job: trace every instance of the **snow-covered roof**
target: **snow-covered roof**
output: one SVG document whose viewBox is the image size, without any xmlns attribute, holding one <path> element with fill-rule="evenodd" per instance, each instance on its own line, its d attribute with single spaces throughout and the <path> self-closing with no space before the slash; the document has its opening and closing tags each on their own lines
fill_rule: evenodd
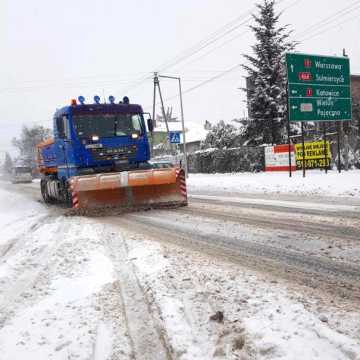
<svg viewBox="0 0 360 360">
<path fill-rule="evenodd" d="M 185 127 L 186 143 L 201 141 L 205 140 L 208 130 L 206 130 L 202 124 L 197 123 L 189 121 L 185 121 Z M 168 122 L 170 132 L 171 131 L 177 131 L 182 132 L 182 125 L 180 121 L 178 122 Z M 166 132 L 166 126 L 165 122 L 157 121 L 156 126 L 154 129 L 154 132 Z M 181 135 L 181 144 L 183 141 Z"/>
</svg>

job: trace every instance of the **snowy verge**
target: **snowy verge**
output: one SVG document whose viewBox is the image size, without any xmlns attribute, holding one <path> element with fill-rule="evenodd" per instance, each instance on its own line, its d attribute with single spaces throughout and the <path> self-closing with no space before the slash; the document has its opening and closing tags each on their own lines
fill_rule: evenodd
<svg viewBox="0 0 360 360">
<path fill-rule="evenodd" d="M 1 188 L 0 189 L 0 256 L 5 254 L 14 244 L 14 243 L 33 227 L 36 227 L 40 220 L 41 219 L 47 217 L 46 209 L 39 203 L 31 201 L 22 195 L 14 192 L 10 192 Z"/>
<path fill-rule="evenodd" d="M 315 195 L 324 196 L 345 196 L 360 197 L 360 170 L 355 170 L 339 173 L 335 171 L 330 171 L 326 175 L 324 171 L 317 170 L 307 171 L 305 179 L 302 176 L 302 172 L 298 171 L 293 174 L 292 178 L 289 178 L 289 174 L 285 172 L 276 172 L 216 174 L 190 174 L 187 183 L 188 189 L 190 193 L 208 193 L 210 192 L 237 193 L 289 194 L 311 196 Z"/>
<path fill-rule="evenodd" d="M 113 265 L 106 253 L 103 240 L 92 221 L 84 218 L 70 218 L 50 214 L 46 207 L 20 194 L 0 189 L 0 223 L 1 229 L 0 246 L 0 338 L 1 360 L 93 359 L 98 360 L 110 359 L 114 352 L 119 351 L 123 356 L 118 359 L 129 359 L 131 350 L 126 333 L 123 315 L 120 311 L 117 317 L 119 324 L 116 328 L 107 314 L 109 297 L 116 293 Z M 113 341 L 116 335 L 121 337 L 121 343 L 114 346 Z"/>
<path fill-rule="evenodd" d="M 17 220 L 26 218 L 38 215 L 42 215 L 46 213 L 46 209 L 39 203 L 31 201 L 21 194 L 15 192 L 11 192 L 4 189 L 0 187 L 0 224 L 3 226 L 13 222 Z"/>
</svg>

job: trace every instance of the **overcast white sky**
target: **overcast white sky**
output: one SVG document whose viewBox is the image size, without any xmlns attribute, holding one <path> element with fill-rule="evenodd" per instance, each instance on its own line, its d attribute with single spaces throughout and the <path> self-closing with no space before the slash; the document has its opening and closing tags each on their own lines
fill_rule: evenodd
<svg viewBox="0 0 360 360">
<path fill-rule="evenodd" d="M 164 70 L 162 74 L 182 76 L 184 91 L 243 62 L 242 53 L 249 53 L 253 38 L 247 24 L 240 25 L 257 1 L 251 0 L 134 0 L 128 1 L 118 0 L 96 1 L 0 0 L 0 42 L 1 48 L 0 85 L 0 151 L 8 149 L 11 137 L 19 135 L 22 124 L 40 124 L 51 127 L 51 119 L 55 109 L 69 103 L 70 99 L 82 94 L 89 100 L 96 94 L 108 97 L 111 93 L 119 100 L 125 95 L 129 95 L 131 101 L 142 104 L 145 110 L 151 111 L 152 95 L 152 71 L 162 69 L 162 64 L 177 57 L 225 25 L 233 21 L 219 36 L 210 38 L 213 43 L 174 66 Z M 281 24 L 289 23 L 294 31 L 294 38 L 303 40 L 297 51 L 319 54 L 340 55 L 345 47 L 351 61 L 351 72 L 360 74 L 360 1 L 348 0 L 279 0 L 277 8 L 285 10 L 281 18 Z M 184 95 L 184 105 L 185 119 L 202 123 L 206 120 L 216 122 L 222 119 L 226 121 L 243 116 L 245 111 L 244 94 L 238 88 L 244 86 L 244 72 L 240 66 L 225 75 Z M 162 81 L 162 88 L 165 99 L 177 93 L 176 84 L 170 81 Z M 178 98 L 173 98 L 164 105 L 174 107 L 174 115 L 178 116 Z"/>
</svg>

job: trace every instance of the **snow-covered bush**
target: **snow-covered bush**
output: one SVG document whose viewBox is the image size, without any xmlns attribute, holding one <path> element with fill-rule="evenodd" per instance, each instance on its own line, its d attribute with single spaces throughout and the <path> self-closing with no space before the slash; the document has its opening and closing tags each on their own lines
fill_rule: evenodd
<svg viewBox="0 0 360 360">
<path fill-rule="evenodd" d="M 264 170 L 264 147 L 237 147 L 239 148 L 219 149 L 210 148 L 212 149 L 201 150 L 189 155 L 188 158 L 189 171 L 195 173 L 217 173 L 240 172 L 256 172 Z"/>
<path fill-rule="evenodd" d="M 210 148 L 223 149 L 227 149 L 233 147 L 239 146 L 241 142 L 241 137 L 243 134 L 242 130 L 238 128 L 231 124 L 227 124 L 226 125 L 224 121 L 220 121 L 215 125 L 212 126 L 205 139 L 201 146 L 203 149 Z"/>
</svg>

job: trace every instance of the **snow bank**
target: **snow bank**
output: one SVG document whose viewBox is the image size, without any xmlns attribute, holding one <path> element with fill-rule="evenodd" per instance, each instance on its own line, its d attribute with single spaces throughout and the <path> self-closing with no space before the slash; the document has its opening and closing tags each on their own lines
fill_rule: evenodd
<svg viewBox="0 0 360 360">
<path fill-rule="evenodd" d="M 360 170 L 338 173 L 332 170 L 327 174 L 321 171 L 316 170 L 312 171 L 308 171 L 305 178 L 302 177 L 302 172 L 297 170 L 290 179 L 288 173 L 244 173 L 222 174 L 190 174 L 187 184 L 190 193 L 204 193 L 212 191 L 226 193 L 271 193 L 305 195 L 349 196 L 360 197 Z"/>
<path fill-rule="evenodd" d="M 22 195 L 14 192 L 10 192 L 4 189 L 0 188 L 0 224 L 3 225 L 10 222 L 14 220 L 23 218 L 30 217 L 40 214 L 44 214 L 46 211 L 43 206 L 39 203 L 33 202 L 26 198 Z"/>
<path fill-rule="evenodd" d="M 40 218 L 46 216 L 46 209 L 39 203 L 31 201 L 20 194 L 10 192 L 0 188 L 0 253 L 4 251 L 8 246 L 11 239 L 18 237 L 22 233 L 26 232 L 28 228 L 36 225 Z"/>
<path fill-rule="evenodd" d="M 89 255 L 83 270 L 85 275 L 72 279 L 61 276 L 51 282 L 46 296 L 40 301 L 31 306 L 23 307 L 0 332 L 0 345 L 3 350 L 3 360 L 27 359 L 62 359 L 75 357 L 83 359 L 90 358 L 95 352 L 95 359 L 106 359 L 110 358 L 112 337 L 111 331 L 104 323 L 100 322 L 97 328 L 97 343 L 101 342 L 101 346 L 93 348 L 96 323 L 96 313 L 93 308 L 93 300 L 91 295 L 99 291 L 103 285 L 112 281 L 112 264 L 105 256 L 95 252 Z"/>
<path fill-rule="evenodd" d="M 83 218 L 68 218 L 49 212 L 47 208 L 23 195 L 0 188 L 0 226 L 1 230 L 0 243 L 0 338 L 1 360 L 14 360 L 27 359 L 32 360 L 59 359 L 87 359 L 104 360 L 110 358 L 113 346 L 113 325 L 109 324 L 102 310 L 102 297 L 107 298 L 107 292 L 103 289 L 112 285 L 114 281 L 113 265 L 106 253 L 102 238 L 93 223 Z M 121 350 L 125 353 L 129 353 L 125 338 Z"/>
</svg>

